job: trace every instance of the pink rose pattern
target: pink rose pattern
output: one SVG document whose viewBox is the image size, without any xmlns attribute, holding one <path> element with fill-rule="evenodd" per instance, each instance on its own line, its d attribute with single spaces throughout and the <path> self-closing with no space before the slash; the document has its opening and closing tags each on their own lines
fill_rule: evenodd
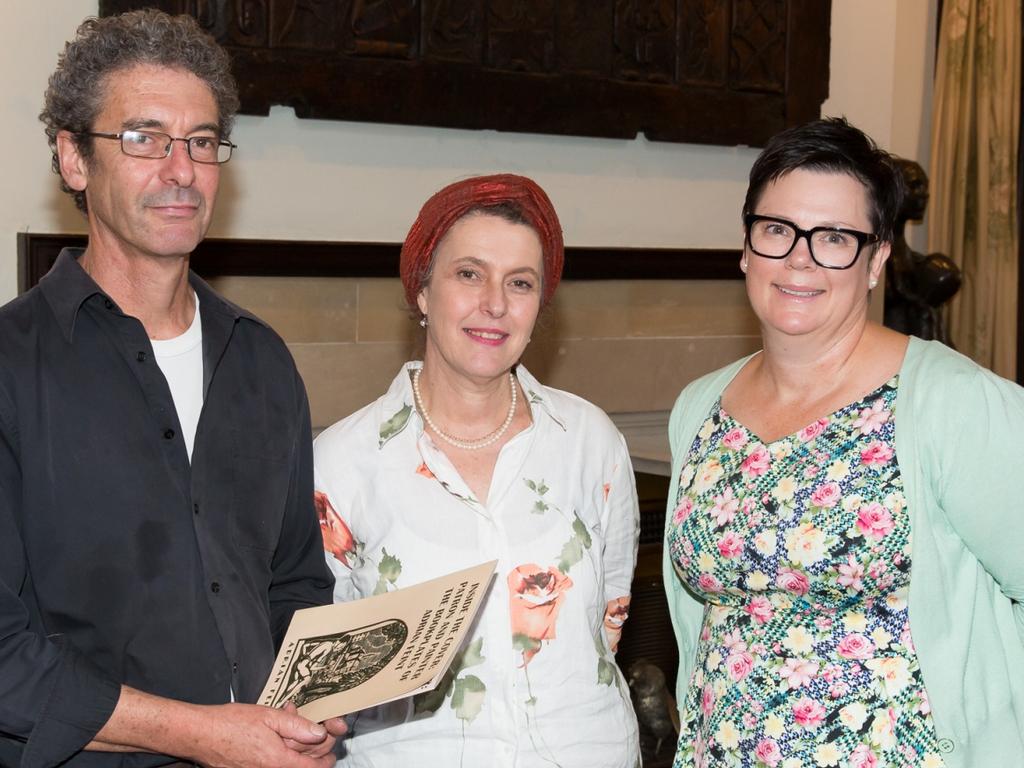
<svg viewBox="0 0 1024 768">
<path fill-rule="evenodd" d="M 870 658 L 874 655 L 875 649 L 874 645 L 871 640 L 859 633 L 854 632 L 844 636 L 837 646 L 837 653 L 842 657 L 848 659 L 865 660 Z"/>
<path fill-rule="evenodd" d="M 813 506 L 830 509 L 836 506 L 840 499 L 841 492 L 839 484 L 835 482 L 828 482 L 816 488 L 811 494 L 811 502 Z"/>
<path fill-rule="evenodd" d="M 670 553 L 687 586 L 711 605 L 700 635 L 695 666 L 683 708 L 682 728 L 674 768 L 724 764 L 750 768 L 778 768 L 791 758 L 817 766 L 816 751 L 827 741 L 838 750 L 838 765 L 872 768 L 893 764 L 915 767 L 940 756 L 926 693 L 910 635 L 905 596 L 909 583 L 910 520 L 902 494 L 903 485 L 894 448 L 894 404 L 899 378 L 895 378 L 866 397 L 788 436 L 767 445 L 716 404 L 693 444 L 686 462 L 693 467 L 714 460 L 722 469 L 720 479 L 710 487 L 680 483 L 666 538 Z M 909 677 L 905 687 L 885 683 L 867 662 L 893 656 Z M 855 731 L 844 723 L 839 711 L 851 704 L 861 704 L 866 715 Z M 784 733 L 765 728 L 769 719 L 783 722 Z M 879 740 L 876 733 L 884 726 L 895 738 Z M 723 724 L 732 726 L 731 736 L 720 744 Z"/>
<path fill-rule="evenodd" d="M 693 509 L 693 500 L 686 496 L 680 503 L 673 515 L 673 523 L 677 525 L 684 521 L 691 513 Z"/>
<path fill-rule="evenodd" d="M 877 502 L 871 502 L 870 504 L 860 507 L 857 516 L 856 528 L 864 535 L 875 541 L 879 541 L 892 531 L 894 526 L 890 512 Z"/>
<path fill-rule="evenodd" d="M 802 697 L 792 704 L 793 719 L 796 724 L 805 728 L 814 728 L 820 725 L 824 720 L 826 713 L 824 706 L 814 698 Z"/>
<path fill-rule="evenodd" d="M 725 558 L 734 558 L 739 557 L 742 552 L 744 544 L 743 538 L 733 531 L 728 531 L 718 541 L 718 549 L 721 556 Z"/>
<path fill-rule="evenodd" d="M 779 572 L 774 583 L 782 589 L 795 595 L 802 596 L 806 594 L 809 589 L 809 581 L 807 576 L 802 570 L 786 567 L 782 567 Z"/>
</svg>

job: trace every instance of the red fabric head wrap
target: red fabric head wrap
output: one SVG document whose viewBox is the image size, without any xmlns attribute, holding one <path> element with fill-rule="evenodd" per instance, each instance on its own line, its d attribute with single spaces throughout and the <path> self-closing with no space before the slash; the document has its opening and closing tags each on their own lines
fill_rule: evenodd
<svg viewBox="0 0 1024 768">
<path fill-rule="evenodd" d="M 453 225 L 469 211 L 507 203 L 517 207 L 538 235 L 542 246 L 544 267 L 542 307 L 549 302 L 560 280 L 564 261 L 564 247 L 561 227 L 556 213 L 546 193 L 532 179 L 512 174 L 497 174 L 469 178 L 446 186 L 427 200 L 407 235 L 401 251 L 400 273 L 409 305 L 414 307 L 439 242 Z"/>
</svg>

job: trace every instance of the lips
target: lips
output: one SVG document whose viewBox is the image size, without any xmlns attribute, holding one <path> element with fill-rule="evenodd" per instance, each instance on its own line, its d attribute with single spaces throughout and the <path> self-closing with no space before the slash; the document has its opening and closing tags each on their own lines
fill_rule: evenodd
<svg viewBox="0 0 1024 768">
<path fill-rule="evenodd" d="M 196 191 L 188 189 L 182 189 L 170 194 L 157 194 L 143 200 L 143 206 L 171 216 L 185 217 L 193 215 L 201 206 L 202 198 Z"/>
<path fill-rule="evenodd" d="M 177 204 L 175 205 L 170 205 L 150 206 L 151 209 L 163 214 L 173 217 L 190 217 L 196 213 L 198 206 Z"/>
<path fill-rule="evenodd" d="M 806 288 L 795 286 L 785 286 L 777 284 L 774 286 L 778 291 L 787 296 L 798 299 L 811 299 L 824 293 L 824 290 Z"/>
<path fill-rule="evenodd" d="M 484 328 L 464 328 L 463 331 L 472 339 L 480 343 L 495 346 L 502 344 L 509 336 L 509 334 L 496 329 Z"/>
</svg>

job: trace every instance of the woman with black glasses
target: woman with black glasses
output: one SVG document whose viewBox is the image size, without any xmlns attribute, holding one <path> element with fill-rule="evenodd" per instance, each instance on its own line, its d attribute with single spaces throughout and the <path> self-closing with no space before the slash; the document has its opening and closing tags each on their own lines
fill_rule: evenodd
<svg viewBox="0 0 1024 768">
<path fill-rule="evenodd" d="M 745 240 L 741 263 L 751 304 L 762 325 L 763 350 L 687 386 L 677 402 L 670 424 L 674 476 L 666 532 L 665 578 L 680 651 L 678 694 L 682 727 L 675 766 L 884 766 L 947 767 L 1015 764 L 1024 753 L 1024 666 L 1024 505 L 1020 500 L 1020 445 L 1024 437 L 1024 391 L 943 346 L 899 334 L 868 320 L 868 303 L 889 255 L 903 185 L 890 157 L 844 119 L 826 119 L 788 130 L 774 138 L 753 165 L 743 216 Z"/>
</svg>

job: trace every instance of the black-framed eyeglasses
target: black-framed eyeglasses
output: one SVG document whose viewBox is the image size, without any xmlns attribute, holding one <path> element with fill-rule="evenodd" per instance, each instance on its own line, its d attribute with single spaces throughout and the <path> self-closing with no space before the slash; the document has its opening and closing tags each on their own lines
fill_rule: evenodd
<svg viewBox="0 0 1024 768">
<path fill-rule="evenodd" d="M 170 154 L 173 143 L 179 141 L 185 144 L 189 156 L 194 162 L 208 164 L 222 164 L 228 162 L 236 145 L 213 136 L 195 136 L 187 138 L 173 137 L 166 133 L 147 130 L 129 130 L 118 133 L 83 132 L 78 135 L 115 140 L 120 142 L 122 152 L 128 156 L 150 159 L 164 159 Z"/>
<path fill-rule="evenodd" d="M 878 235 L 850 229 L 822 226 L 804 230 L 788 220 L 748 213 L 744 218 L 747 245 L 754 254 L 771 259 L 783 259 L 790 255 L 800 237 L 806 239 L 812 260 L 819 266 L 829 269 L 848 269 L 856 262 L 863 247 L 879 241 Z"/>
</svg>

